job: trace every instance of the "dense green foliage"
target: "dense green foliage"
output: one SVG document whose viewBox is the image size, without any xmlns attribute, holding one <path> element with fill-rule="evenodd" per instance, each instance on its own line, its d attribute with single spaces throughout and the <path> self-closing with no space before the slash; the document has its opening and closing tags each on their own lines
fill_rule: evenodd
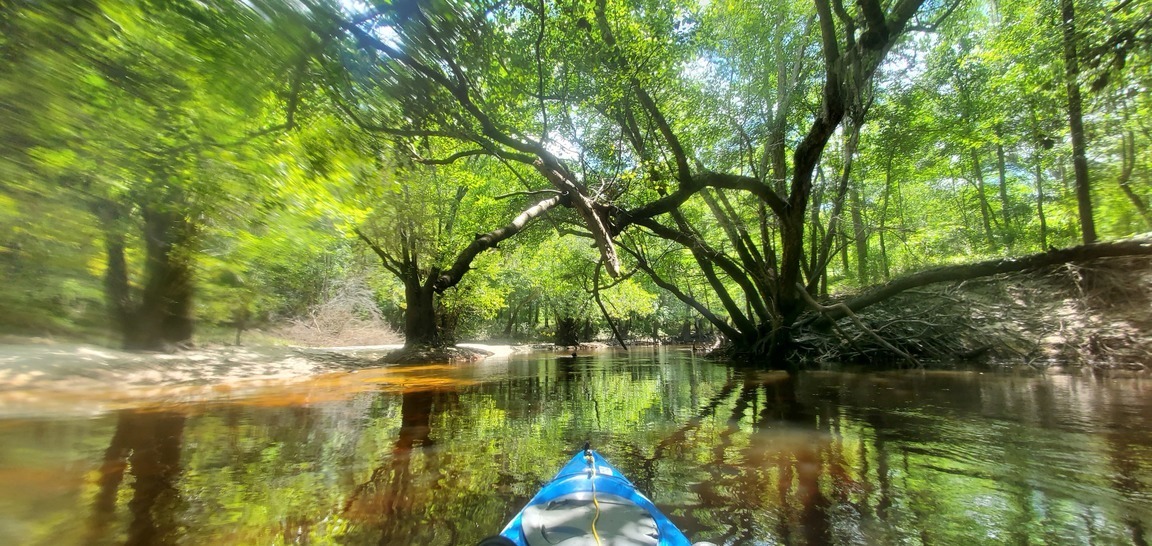
<svg viewBox="0 0 1152 546">
<path fill-rule="evenodd" d="M 584 335 L 609 336 L 609 323 L 632 336 L 678 336 L 700 319 L 748 351 L 765 352 L 790 341 L 790 329 L 805 309 L 797 284 L 813 295 L 851 291 L 932 265 L 1037 252 L 1086 239 L 1085 205 L 1099 237 L 1112 239 L 1152 230 L 1152 164 L 1145 151 L 1152 143 L 1152 15 L 1148 1 L 1082 0 L 1068 25 L 1070 1 L 964 3 L 718 2 L 577 1 L 492 3 L 457 0 L 379 3 L 75 1 L 62 3 L 10 2 L 0 9 L 0 269 L 7 282 L 0 294 L 4 330 L 25 333 L 115 332 L 130 346 L 157 347 L 188 340 L 192 323 L 243 326 L 298 317 L 349 282 L 366 279 L 397 330 L 428 332 L 429 338 L 551 336 L 561 321 L 584 324 Z M 1080 95 L 1091 201 L 1077 195 L 1070 121 L 1073 90 Z M 412 322 L 419 305 L 429 320 Z"/>
</svg>

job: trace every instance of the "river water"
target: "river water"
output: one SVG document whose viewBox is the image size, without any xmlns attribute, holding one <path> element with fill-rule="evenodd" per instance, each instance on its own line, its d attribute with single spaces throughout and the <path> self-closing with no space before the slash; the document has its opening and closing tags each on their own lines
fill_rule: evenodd
<svg viewBox="0 0 1152 546">
<path fill-rule="evenodd" d="M 69 393 L 63 401 L 11 395 L 20 387 L 0 385 L 9 395 L 0 399 L 0 544 L 364 544 L 471 545 L 500 528 L 585 440 L 590 442 L 644 490 L 690 538 L 724 544 L 1148 544 L 1152 537 L 1152 377 L 1144 374 L 902 370 L 881 372 L 755 372 L 696 357 L 689 351 L 667 348 L 579 355 L 525 354 L 464 365 L 428 365 L 332 373 L 240 390 L 217 385 L 194 396 L 162 385 L 124 399 L 113 386 Z"/>
</svg>

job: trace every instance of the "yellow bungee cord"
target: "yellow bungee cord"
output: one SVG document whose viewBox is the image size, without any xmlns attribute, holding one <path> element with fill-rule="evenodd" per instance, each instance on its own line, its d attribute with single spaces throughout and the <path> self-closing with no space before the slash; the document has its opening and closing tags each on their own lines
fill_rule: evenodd
<svg viewBox="0 0 1152 546">
<path fill-rule="evenodd" d="M 595 483 L 595 479 L 596 471 L 591 451 L 586 445 L 585 452 L 585 460 L 589 467 L 592 499 L 594 507 L 594 516 L 591 525 L 592 535 L 596 546 L 602 546 L 602 544 L 596 528 L 596 524 L 600 514 L 600 508 L 596 494 Z"/>
</svg>

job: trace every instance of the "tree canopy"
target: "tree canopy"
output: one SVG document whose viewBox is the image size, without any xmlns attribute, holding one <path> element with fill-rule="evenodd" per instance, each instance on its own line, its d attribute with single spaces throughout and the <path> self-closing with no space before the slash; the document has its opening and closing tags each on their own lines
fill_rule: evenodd
<svg viewBox="0 0 1152 546">
<path fill-rule="evenodd" d="M 411 341 L 442 343 L 460 323 L 466 335 L 510 335 L 523 329 L 551 334 L 561 321 L 583 321 L 594 335 L 623 330 L 669 336 L 699 318 L 747 355 L 787 355 L 818 309 L 811 299 L 853 292 L 934 266 L 1035 254 L 1056 246 L 1120 238 L 1151 229 L 1152 166 L 1142 152 L 1152 139 L 1149 71 L 1152 11 L 1146 0 L 1010 2 L 876 1 L 651 2 L 645 0 L 309 2 L 165 2 L 107 0 L 51 4 L 16 2 L 1 7 L 0 100 L 7 121 L 0 130 L 0 265 L 13 284 L 1 295 L 14 330 L 49 331 L 113 320 L 129 347 L 153 348 L 189 340 L 195 323 L 265 322 L 292 315 L 321 299 L 328 282 L 374 266 L 381 273 L 378 300 Z M 841 299 L 858 312 L 869 298 Z"/>
</svg>

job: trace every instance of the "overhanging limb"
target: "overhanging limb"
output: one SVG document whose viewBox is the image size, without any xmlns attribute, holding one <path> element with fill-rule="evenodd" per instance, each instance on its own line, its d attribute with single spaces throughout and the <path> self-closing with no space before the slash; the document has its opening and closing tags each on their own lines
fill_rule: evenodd
<svg viewBox="0 0 1152 546">
<path fill-rule="evenodd" d="M 470 268 L 471 262 L 483 251 L 495 247 L 499 243 L 521 232 L 532 219 L 539 217 L 561 203 L 563 196 L 557 195 L 539 202 L 524 211 L 505 226 L 483 234 L 478 234 L 472 242 L 465 249 L 460 252 L 452 266 L 437 277 L 433 287 L 439 293 L 456 285 Z"/>
</svg>

